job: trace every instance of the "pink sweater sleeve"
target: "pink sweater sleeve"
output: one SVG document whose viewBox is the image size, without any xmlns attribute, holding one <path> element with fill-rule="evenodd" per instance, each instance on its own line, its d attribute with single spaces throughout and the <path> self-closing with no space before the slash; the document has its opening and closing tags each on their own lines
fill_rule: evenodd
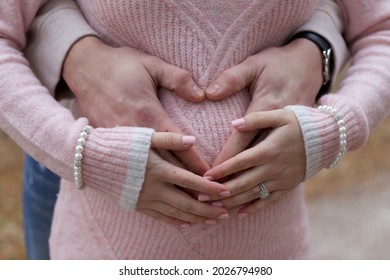
<svg viewBox="0 0 390 280">
<path fill-rule="evenodd" d="M 34 72 L 45 87 L 53 94 L 56 87 L 61 77 L 63 63 L 68 52 L 75 42 L 86 36 L 98 36 L 96 32 L 89 26 L 75 2 L 71 0 L 52 0 L 43 6 L 38 12 L 28 32 L 27 48 L 23 51 L 29 61 Z"/>
<path fill-rule="evenodd" d="M 326 95 L 320 99 L 318 103 L 333 106 L 343 118 L 346 123 L 348 150 L 355 150 L 361 148 L 366 142 L 370 134 L 379 123 L 388 115 L 390 108 L 390 73 L 389 69 L 390 61 L 390 1 L 368 1 L 362 0 L 354 1 L 342 0 L 339 1 L 344 13 L 345 27 L 345 37 L 350 47 L 352 55 L 351 65 L 338 90 L 333 94 Z M 339 134 L 338 127 L 333 117 L 312 108 L 297 106 L 289 106 L 288 108 L 294 111 L 299 121 L 303 133 L 307 156 L 306 179 L 312 176 L 321 169 L 330 165 L 336 157 L 339 146 Z"/>
<path fill-rule="evenodd" d="M 20 50 L 25 46 L 25 34 L 37 10 L 44 1 L 21 1 L 0 1 L 0 127 L 25 151 L 66 180 L 73 181 L 73 165 L 76 143 L 81 130 L 89 121 L 84 118 L 75 119 L 69 110 L 62 107 L 41 84 L 32 72 L 27 61 Z M 144 128 L 118 127 L 110 129 L 96 128 L 89 136 L 83 155 L 83 180 L 86 186 L 94 189 L 104 195 L 115 199 L 128 210 L 134 210 L 142 184 L 153 130 Z"/>
</svg>

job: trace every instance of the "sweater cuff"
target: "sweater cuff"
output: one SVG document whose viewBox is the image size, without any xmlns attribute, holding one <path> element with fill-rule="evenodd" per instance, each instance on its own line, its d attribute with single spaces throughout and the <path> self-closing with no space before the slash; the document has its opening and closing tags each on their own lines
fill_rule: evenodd
<svg viewBox="0 0 390 280">
<path fill-rule="evenodd" d="M 115 127 L 117 128 L 107 129 L 98 128 L 93 130 L 88 137 L 83 154 L 82 166 L 83 178 L 83 182 L 86 188 L 89 186 L 107 196 L 118 201 L 122 208 L 128 211 L 135 211 L 138 200 L 139 194 L 143 185 L 148 155 L 151 143 L 151 138 L 154 130 L 146 128 L 122 127 Z"/>
<path fill-rule="evenodd" d="M 306 154 L 306 168 L 305 181 L 309 179 L 324 168 L 328 168 L 335 160 L 339 151 L 339 127 L 336 121 L 332 115 L 322 112 L 317 109 L 309 107 L 294 105 L 285 108 L 293 111 L 300 125 L 304 142 Z M 347 150 L 355 149 L 362 146 L 366 140 L 366 136 L 362 135 L 368 133 L 368 127 L 366 132 L 362 131 L 362 125 L 358 123 L 359 118 L 359 113 L 351 103 L 345 104 L 345 100 L 334 100 L 334 94 L 326 99 L 321 99 L 323 105 L 328 105 L 333 107 L 344 120 L 347 132 Z"/>
<path fill-rule="evenodd" d="M 97 36 L 97 34 L 88 24 L 81 13 L 77 5 L 72 1 L 60 0 L 58 1 L 50 1 L 40 10 L 31 27 L 28 33 L 28 39 L 27 46 L 24 52 L 31 65 L 34 72 L 44 86 L 48 88 L 53 97 L 57 85 L 60 80 L 62 72 L 62 66 L 68 52 L 77 41 L 86 36 Z"/>
</svg>

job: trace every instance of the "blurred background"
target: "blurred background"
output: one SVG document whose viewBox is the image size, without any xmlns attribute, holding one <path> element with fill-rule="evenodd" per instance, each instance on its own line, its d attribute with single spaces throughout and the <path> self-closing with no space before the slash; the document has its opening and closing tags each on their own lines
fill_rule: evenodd
<svg viewBox="0 0 390 280">
<path fill-rule="evenodd" d="M 311 227 L 312 243 L 312 259 L 390 259 L 390 118 L 387 118 L 376 130 L 365 147 L 357 152 L 350 152 L 335 169 L 322 171 L 306 183 L 306 195 Z M 21 209 L 22 151 L 0 130 L 0 259 L 25 259 Z"/>
</svg>

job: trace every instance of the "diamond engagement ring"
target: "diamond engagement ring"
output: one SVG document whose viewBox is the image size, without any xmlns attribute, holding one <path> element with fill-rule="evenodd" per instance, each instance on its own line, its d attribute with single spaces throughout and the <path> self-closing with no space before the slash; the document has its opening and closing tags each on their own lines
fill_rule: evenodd
<svg viewBox="0 0 390 280">
<path fill-rule="evenodd" d="M 266 199 L 270 196 L 269 190 L 267 188 L 264 182 L 261 183 L 257 185 L 260 189 L 260 198 L 261 200 Z"/>
</svg>

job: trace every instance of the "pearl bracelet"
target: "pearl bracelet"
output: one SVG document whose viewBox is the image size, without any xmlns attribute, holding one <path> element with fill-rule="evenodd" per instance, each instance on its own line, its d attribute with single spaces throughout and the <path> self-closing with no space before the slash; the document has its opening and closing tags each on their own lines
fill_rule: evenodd
<svg viewBox="0 0 390 280">
<path fill-rule="evenodd" d="M 77 141 L 77 145 L 75 149 L 76 153 L 75 152 L 74 167 L 74 179 L 76 187 L 79 191 L 83 189 L 82 174 L 82 157 L 83 159 L 82 153 L 84 149 L 83 147 L 86 143 L 86 138 L 87 140 L 88 134 L 93 130 L 93 126 L 87 125 L 81 131 L 79 139 Z"/>
<path fill-rule="evenodd" d="M 341 115 L 339 115 L 337 111 L 333 107 L 325 105 L 322 105 L 316 108 L 319 110 L 325 113 L 331 114 L 335 119 L 339 128 L 339 151 L 337 156 L 335 160 L 330 166 L 329 168 L 334 168 L 341 160 L 347 151 L 347 137 L 345 123 Z"/>
</svg>

